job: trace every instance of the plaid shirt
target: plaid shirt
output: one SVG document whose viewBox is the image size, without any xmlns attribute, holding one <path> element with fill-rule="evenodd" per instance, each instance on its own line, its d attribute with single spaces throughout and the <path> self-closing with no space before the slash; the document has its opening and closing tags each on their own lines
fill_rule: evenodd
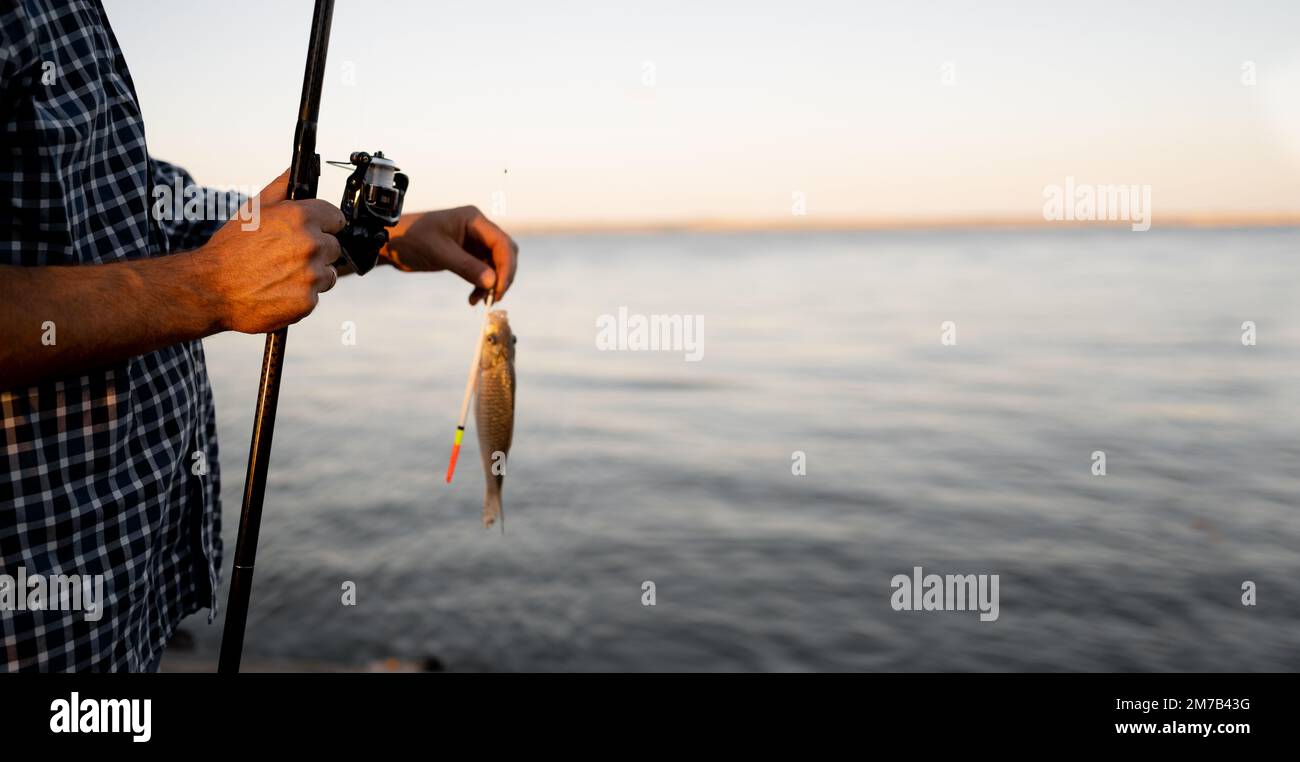
<svg viewBox="0 0 1300 762">
<path fill-rule="evenodd" d="M 102 618 L 90 622 L 84 611 L 53 610 L 53 600 L 40 611 L 0 611 L 0 670 L 142 670 L 155 662 L 181 618 L 206 606 L 215 613 L 221 550 L 215 415 L 201 344 L 195 341 L 0 393 L 0 574 L 104 576 Z M 154 186 L 192 183 L 183 170 L 149 157 L 134 85 L 99 0 L 0 0 L 0 226 L 0 265 L 39 266 L 92 265 L 159 256 L 201 245 L 222 222 L 157 221 L 149 211 Z"/>
</svg>

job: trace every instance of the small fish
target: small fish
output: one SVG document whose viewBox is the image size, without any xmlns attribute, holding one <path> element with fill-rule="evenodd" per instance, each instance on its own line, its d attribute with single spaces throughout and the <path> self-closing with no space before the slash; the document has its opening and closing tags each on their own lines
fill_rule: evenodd
<svg viewBox="0 0 1300 762">
<path fill-rule="evenodd" d="M 504 532 L 504 520 L 501 496 L 508 452 L 511 445 L 513 430 L 516 380 L 514 364 L 516 339 L 510 328 L 505 311 L 495 310 L 490 313 L 488 323 L 484 333 L 475 404 L 475 423 L 486 481 L 486 491 L 482 516 L 485 527 L 490 527 L 497 519 L 501 519 Z"/>
</svg>

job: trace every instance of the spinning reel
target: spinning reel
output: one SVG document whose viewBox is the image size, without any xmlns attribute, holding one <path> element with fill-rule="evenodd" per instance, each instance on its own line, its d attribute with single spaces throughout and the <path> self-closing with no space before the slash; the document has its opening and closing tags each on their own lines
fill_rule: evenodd
<svg viewBox="0 0 1300 762">
<path fill-rule="evenodd" d="M 371 155 L 362 151 L 351 153 L 349 162 L 333 161 L 326 162 L 334 166 L 345 167 L 356 166 L 347 181 L 340 207 L 347 221 L 345 227 L 336 235 L 342 248 L 342 255 L 336 265 L 349 264 L 358 275 L 363 275 L 375 266 L 380 251 L 389 239 L 388 227 L 395 225 L 399 220 L 409 179 L 381 151 Z"/>
</svg>

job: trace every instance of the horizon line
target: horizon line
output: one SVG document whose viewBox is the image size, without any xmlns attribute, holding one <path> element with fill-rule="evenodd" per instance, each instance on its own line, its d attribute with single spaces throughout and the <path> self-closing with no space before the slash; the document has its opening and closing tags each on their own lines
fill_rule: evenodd
<svg viewBox="0 0 1300 762">
<path fill-rule="evenodd" d="M 1039 230 L 1057 228 L 1085 228 L 1118 229 L 1131 228 L 1131 220 L 1097 221 L 1056 221 L 1036 217 L 985 215 L 870 218 L 820 218 L 796 217 L 788 220 L 722 218 L 693 218 L 666 221 L 626 220 L 577 222 L 502 221 L 512 234 L 537 235 L 622 233 L 719 232 L 841 232 L 959 230 Z M 1223 212 L 1162 215 L 1151 219 L 1151 228 L 1207 229 L 1300 227 L 1300 212 L 1272 212 L 1250 213 Z"/>
</svg>

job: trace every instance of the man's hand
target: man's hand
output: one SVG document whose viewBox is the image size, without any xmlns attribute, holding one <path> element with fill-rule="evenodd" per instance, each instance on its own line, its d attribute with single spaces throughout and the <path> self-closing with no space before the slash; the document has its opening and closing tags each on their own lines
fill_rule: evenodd
<svg viewBox="0 0 1300 762">
<path fill-rule="evenodd" d="M 225 330 L 262 334 L 296 322 L 312 312 L 321 293 L 335 286 L 338 274 L 331 265 L 341 254 L 335 234 L 346 223 L 339 209 L 322 200 L 287 201 L 287 171 L 260 193 L 258 229 L 245 232 L 239 219 L 231 220 L 197 251 L 98 265 L 32 267 L 0 266 L 0 391 L 52 377 L 63 376 Z M 512 284 L 516 269 L 518 246 L 473 206 L 405 216 L 394 230 L 392 240 L 382 254 L 401 270 L 452 270 L 475 286 L 469 303 L 485 298 L 490 288 L 499 301 Z M 44 341 L 47 331 L 57 330 L 57 340 Z"/>
<path fill-rule="evenodd" d="M 238 219 L 228 222 L 201 249 L 164 256 L 97 265 L 29 267 L 0 265 L 0 391 L 113 363 L 163 347 L 230 329 L 251 333 L 269 332 L 299 320 L 315 308 L 319 293 L 331 289 L 338 275 L 329 264 L 337 259 L 341 248 L 331 233 L 343 228 L 342 212 L 321 200 L 286 201 L 287 172 L 260 193 L 259 228 L 244 232 Z"/>
<path fill-rule="evenodd" d="M 389 244 L 381 251 L 381 255 L 397 268 L 408 271 L 427 271 L 450 270 L 475 286 L 469 296 L 469 304 L 474 305 L 492 290 L 498 303 L 512 284 L 517 269 L 518 247 L 508 235 L 472 205 L 453 209 L 405 215 L 393 230 Z"/>
<path fill-rule="evenodd" d="M 317 305 L 319 294 L 331 289 L 337 283 L 338 273 L 331 265 L 341 254 L 339 242 L 332 234 L 342 229 L 345 223 L 343 213 L 331 203 L 318 199 L 287 201 L 288 169 L 259 194 L 259 224 L 255 230 L 244 231 L 238 218 L 227 222 L 196 254 L 215 264 L 214 287 L 221 304 L 221 327 L 250 334 L 267 333 L 298 321 L 312 312 Z"/>
</svg>

